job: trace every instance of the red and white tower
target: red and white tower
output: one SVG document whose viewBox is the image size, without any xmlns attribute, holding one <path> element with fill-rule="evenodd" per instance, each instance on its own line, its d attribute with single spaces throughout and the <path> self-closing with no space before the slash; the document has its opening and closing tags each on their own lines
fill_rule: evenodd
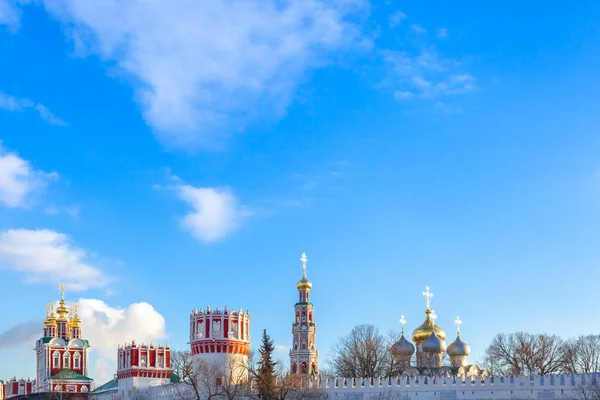
<svg viewBox="0 0 600 400">
<path fill-rule="evenodd" d="M 37 358 L 36 385 L 34 392 L 68 392 L 87 393 L 92 389 L 93 379 L 87 377 L 88 371 L 88 356 L 90 347 L 87 340 L 82 339 L 81 322 L 78 312 L 78 305 L 74 304 L 71 308 L 67 308 L 64 296 L 66 287 L 63 283 L 58 286 L 61 294 L 61 298 L 56 309 L 52 301 L 46 308 L 47 314 L 44 323 L 43 337 L 37 340 L 35 351 Z"/>
<path fill-rule="evenodd" d="M 312 283 L 306 279 L 306 270 L 307 258 L 305 253 L 303 253 L 301 259 L 303 266 L 303 278 L 297 283 L 297 287 L 299 295 L 299 300 L 295 305 L 295 321 L 292 326 L 293 346 L 290 352 L 290 370 L 292 374 L 299 375 L 309 375 L 314 378 L 319 372 L 318 365 L 318 352 L 315 341 L 316 331 L 316 326 L 314 322 L 313 315 L 314 306 L 310 299 L 310 291 L 312 287 Z"/>
<path fill-rule="evenodd" d="M 248 356 L 250 348 L 250 314 L 242 310 L 236 311 L 229 311 L 226 306 L 223 311 L 218 309 L 212 310 L 209 305 L 205 310 L 193 310 L 190 317 L 190 339 L 191 349 L 194 359 L 198 363 L 208 363 L 223 369 L 223 377 L 231 380 L 235 383 L 241 383 L 248 380 Z"/>
<path fill-rule="evenodd" d="M 171 365 L 170 350 L 169 346 L 137 344 L 133 341 L 129 344 L 118 347 L 117 364 L 118 394 L 122 400 L 124 400 L 134 397 L 137 391 L 145 389 L 149 387 L 162 385 L 170 383 L 172 371 Z"/>
</svg>

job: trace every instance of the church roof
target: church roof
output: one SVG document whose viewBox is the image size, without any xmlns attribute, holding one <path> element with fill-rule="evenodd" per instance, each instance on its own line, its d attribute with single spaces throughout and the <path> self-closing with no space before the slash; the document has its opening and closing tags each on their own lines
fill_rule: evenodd
<svg viewBox="0 0 600 400">
<path fill-rule="evenodd" d="M 42 344 L 46 344 L 50 342 L 55 337 L 43 337 L 42 339 L 41 337 Z M 89 346 L 89 341 L 84 339 L 80 339 L 86 344 L 84 345 Z"/>
<path fill-rule="evenodd" d="M 181 381 L 181 378 L 174 372 L 172 372 L 170 376 L 170 382 L 173 383 L 177 383 Z"/>
<path fill-rule="evenodd" d="M 90 381 L 94 380 L 69 369 L 63 369 L 63 370 L 52 376 L 48 379 L 55 380 L 86 380 Z"/>
<path fill-rule="evenodd" d="M 110 381 L 102 385 L 91 392 L 90 393 L 90 394 L 94 394 L 104 392 L 116 390 L 118 389 L 118 379 L 115 377 Z"/>
</svg>

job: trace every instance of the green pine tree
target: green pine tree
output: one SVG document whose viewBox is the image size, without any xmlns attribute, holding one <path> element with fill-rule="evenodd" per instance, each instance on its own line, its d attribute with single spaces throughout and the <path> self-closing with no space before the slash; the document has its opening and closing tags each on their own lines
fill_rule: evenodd
<svg viewBox="0 0 600 400">
<path fill-rule="evenodd" d="M 276 398 L 276 393 L 275 389 L 276 383 L 276 373 L 275 368 L 277 364 L 272 358 L 272 354 L 275 349 L 274 343 L 265 330 L 263 331 L 262 342 L 259 351 L 260 356 L 258 372 L 258 389 L 261 400 L 272 400 Z"/>
</svg>

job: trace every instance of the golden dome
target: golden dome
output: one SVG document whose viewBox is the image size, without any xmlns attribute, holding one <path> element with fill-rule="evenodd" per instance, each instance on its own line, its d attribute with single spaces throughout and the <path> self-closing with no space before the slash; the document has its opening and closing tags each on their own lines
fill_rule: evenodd
<svg viewBox="0 0 600 400">
<path fill-rule="evenodd" d="M 412 334 L 412 338 L 413 342 L 417 345 L 422 344 L 426 339 L 430 337 L 433 331 L 435 330 L 436 336 L 442 340 L 445 340 L 446 335 L 443 329 L 439 325 L 434 325 L 430 318 L 430 310 L 425 310 L 426 318 L 424 322 L 418 327 L 414 330 Z"/>
<path fill-rule="evenodd" d="M 300 290 L 306 290 L 307 288 L 309 291 L 312 287 L 312 283 L 305 278 L 307 277 L 303 277 L 297 284 L 297 289 Z"/>
<path fill-rule="evenodd" d="M 51 315 L 47 315 L 46 320 L 45 318 L 44 325 L 47 327 L 51 326 L 55 326 L 57 325 L 56 318 L 54 314 L 49 314 Z"/>
<path fill-rule="evenodd" d="M 66 316 L 69 312 L 69 310 L 66 306 L 66 304 L 64 300 L 62 300 L 59 302 L 59 306 L 56 310 L 58 317 L 59 320 L 65 320 L 67 319 Z"/>
</svg>

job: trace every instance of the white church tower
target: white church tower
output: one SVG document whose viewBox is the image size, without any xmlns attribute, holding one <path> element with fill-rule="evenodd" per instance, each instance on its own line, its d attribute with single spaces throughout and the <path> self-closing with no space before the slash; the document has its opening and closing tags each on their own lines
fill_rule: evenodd
<svg viewBox="0 0 600 400">
<path fill-rule="evenodd" d="M 295 321 L 292 326 L 293 341 L 293 345 L 290 351 L 290 370 L 293 375 L 301 375 L 314 377 L 319 373 L 318 364 L 318 352 L 315 341 L 316 329 L 313 312 L 315 306 L 310 301 L 310 291 L 312 287 L 312 283 L 306 279 L 306 270 L 307 258 L 305 253 L 303 253 L 301 259 L 303 266 L 303 277 L 297 284 L 299 299 L 295 306 Z"/>
</svg>

